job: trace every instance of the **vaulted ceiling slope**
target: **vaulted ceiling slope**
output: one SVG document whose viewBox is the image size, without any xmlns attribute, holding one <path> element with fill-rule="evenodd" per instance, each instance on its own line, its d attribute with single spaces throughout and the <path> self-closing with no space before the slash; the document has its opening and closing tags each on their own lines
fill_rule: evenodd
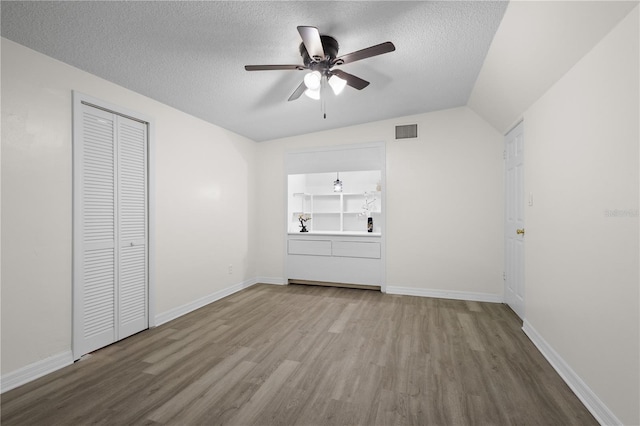
<svg viewBox="0 0 640 426">
<path fill-rule="evenodd" d="M 296 2 L 194 1 L 87 1 L 79 2 L 57 1 L 3 1 L 0 9 L 2 36 L 23 45 L 256 141 L 262 141 L 466 105 L 508 3 L 501 1 L 412 1 Z M 326 98 L 326 120 L 322 116 L 320 102 L 303 97 L 289 103 L 287 99 L 302 80 L 304 71 L 246 72 L 243 67 L 247 64 L 300 64 L 298 25 L 317 26 L 321 33 L 333 36 L 340 44 L 340 55 L 387 41 L 395 43 L 397 51 L 342 66 L 343 70 L 371 82 L 370 86 L 361 91 L 348 87 L 338 97 L 330 93 Z"/>
<path fill-rule="evenodd" d="M 526 109 L 530 106 L 586 54 L 632 10 L 638 6 L 639 1 L 511 1 L 497 31 L 467 105 L 499 131 L 506 133 L 522 116 Z"/>
</svg>

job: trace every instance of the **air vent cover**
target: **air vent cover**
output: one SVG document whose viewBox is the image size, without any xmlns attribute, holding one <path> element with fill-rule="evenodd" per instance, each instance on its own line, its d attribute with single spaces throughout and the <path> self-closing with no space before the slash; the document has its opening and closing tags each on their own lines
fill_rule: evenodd
<svg viewBox="0 0 640 426">
<path fill-rule="evenodd" d="M 417 124 L 411 124 L 409 125 L 400 125 L 395 127 L 395 140 L 402 139 L 413 138 L 417 138 Z"/>
</svg>

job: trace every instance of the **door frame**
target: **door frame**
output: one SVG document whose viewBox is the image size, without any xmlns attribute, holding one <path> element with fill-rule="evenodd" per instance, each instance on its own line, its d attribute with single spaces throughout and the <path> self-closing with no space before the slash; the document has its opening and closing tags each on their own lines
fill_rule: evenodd
<svg viewBox="0 0 640 426">
<path fill-rule="evenodd" d="M 149 329 L 156 326 L 156 272 L 156 241 L 155 230 L 156 224 L 155 211 L 156 200 L 155 157 L 155 122 L 153 118 L 145 114 L 116 105 L 77 91 L 72 90 L 72 167 L 73 171 L 72 186 L 72 290 L 71 294 L 72 316 L 72 349 L 74 361 L 85 355 L 76 353 L 75 318 L 77 314 L 74 296 L 75 282 L 79 275 L 78 266 L 75 260 L 77 255 L 76 250 L 82 245 L 76 228 L 79 224 L 80 211 L 81 207 L 75 189 L 80 187 L 80 176 L 76 172 L 79 162 L 76 145 L 82 142 L 76 139 L 82 125 L 82 104 L 87 105 L 140 122 L 146 123 L 147 127 L 147 217 L 148 297 L 147 304 Z"/>
</svg>

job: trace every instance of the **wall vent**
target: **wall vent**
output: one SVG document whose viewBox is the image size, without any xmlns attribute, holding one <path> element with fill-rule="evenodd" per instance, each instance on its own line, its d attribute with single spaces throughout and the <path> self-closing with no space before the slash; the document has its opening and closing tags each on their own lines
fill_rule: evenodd
<svg viewBox="0 0 640 426">
<path fill-rule="evenodd" d="M 402 139 L 413 138 L 417 138 L 417 124 L 411 124 L 409 125 L 400 125 L 395 127 L 395 140 Z"/>
</svg>

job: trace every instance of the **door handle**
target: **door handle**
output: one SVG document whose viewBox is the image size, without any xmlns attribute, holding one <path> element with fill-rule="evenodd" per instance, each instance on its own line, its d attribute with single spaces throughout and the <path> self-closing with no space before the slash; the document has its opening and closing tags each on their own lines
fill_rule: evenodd
<svg viewBox="0 0 640 426">
<path fill-rule="evenodd" d="M 525 234 L 525 230 L 523 227 L 522 229 L 517 229 L 516 232 L 518 235 L 523 235 Z"/>
</svg>

